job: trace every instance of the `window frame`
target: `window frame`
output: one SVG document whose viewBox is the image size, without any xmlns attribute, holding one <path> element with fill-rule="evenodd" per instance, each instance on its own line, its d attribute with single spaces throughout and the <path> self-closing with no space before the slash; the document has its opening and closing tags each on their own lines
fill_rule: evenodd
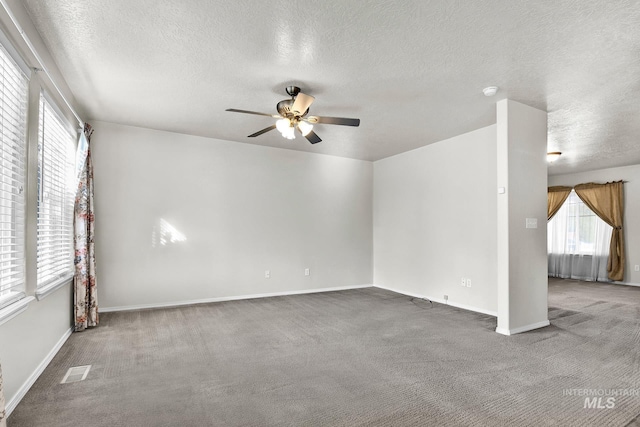
<svg viewBox="0 0 640 427">
<path fill-rule="evenodd" d="M 576 192 L 572 190 L 566 201 L 568 211 L 567 215 L 568 221 L 568 228 L 571 228 L 574 238 L 572 248 L 569 252 L 574 255 L 587 255 L 591 253 L 584 249 L 583 245 L 588 244 L 595 245 L 596 223 L 591 224 L 591 230 L 584 230 L 583 220 L 587 218 L 602 221 L 578 196 Z M 584 235 L 583 231 L 588 231 L 592 239 L 588 242 L 582 238 Z"/>
<path fill-rule="evenodd" d="M 555 229 L 552 223 L 555 221 L 562 221 L 563 214 L 566 225 L 564 243 L 565 255 L 578 256 L 595 256 L 592 252 L 598 249 L 595 245 L 597 244 L 598 230 L 601 227 L 611 227 L 603 220 L 580 199 L 576 192 L 572 189 L 569 195 L 554 217 L 549 220 L 547 235 L 547 255 L 558 254 L 558 252 L 553 252 L 551 246 L 555 240 L 552 235 Z M 590 218 L 590 229 L 584 230 L 585 226 L 582 220 Z M 580 238 L 585 235 L 584 234 L 585 230 L 592 238 L 590 242 Z M 593 248 L 585 249 L 585 245 L 590 245 L 594 246 Z M 608 252 L 605 254 L 596 256 L 608 256 Z M 605 248 L 608 251 L 608 243 Z"/>
<path fill-rule="evenodd" d="M 22 132 L 22 180 L 19 184 L 20 192 L 22 197 L 21 206 L 23 211 L 22 217 L 16 221 L 15 234 L 21 234 L 21 257 L 18 261 L 22 270 L 22 279 L 20 284 L 4 290 L 3 295 L 0 295 L 0 324 L 4 323 L 26 310 L 30 302 L 34 300 L 33 296 L 27 295 L 28 280 L 27 267 L 28 254 L 27 241 L 28 227 L 27 220 L 29 204 L 28 198 L 29 166 L 29 152 L 30 96 L 32 76 L 31 70 L 27 66 L 4 33 L 0 30 L 0 44 L 2 51 L 2 55 L 6 57 L 8 63 L 15 65 L 16 69 L 7 72 L 17 71 L 15 75 L 24 77 L 24 95 L 23 104 L 24 110 L 21 124 L 25 127 Z M 8 92 L 1 92 L 3 97 Z M 10 222 L 13 224 L 13 217 Z"/>
<path fill-rule="evenodd" d="M 0 242 L 2 248 L 0 252 L 0 263 L 12 263 L 1 269 L 21 270 L 10 273 L 11 276 L 19 275 L 17 283 L 0 287 L 0 311 L 26 296 L 26 230 L 28 165 L 28 126 L 29 92 L 30 77 L 15 60 L 10 51 L 2 44 L 1 48 L 2 62 L 7 64 L 7 68 L 3 68 L 0 77 L 0 83 L 4 88 L 6 80 L 15 79 L 14 91 L 3 91 L 0 95 L 3 100 L 9 98 L 15 98 L 7 102 L 7 108 L 18 107 L 2 114 L 3 122 L 18 121 L 2 126 L 2 135 L 11 133 L 9 127 L 18 132 L 14 141 L 10 136 L 3 142 L 0 157 L 2 162 L 10 162 L 12 166 L 8 171 L 3 171 L 0 175 L 0 181 L 3 185 L 3 200 L 7 200 L 7 206 L 0 206 L 2 217 L 8 217 L 9 228 L 0 230 L 0 239 L 15 240 L 11 245 L 16 248 L 5 253 L 4 242 Z M 5 261 L 2 258 L 13 253 L 17 255 Z M 3 236 L 6 231 L 8 236 Z"/>
<path fill-rule="evenodd" d="M 33 68 L 23 59 L 22 55 L 15 46 L 20 46 L 0 28 L 0 44 L 11 62 L 15 64 L 26 78 L 26 116 L 24 120 L 24 175 L 22 184 L 23 190 L 23 211 L 21 221 L 24 229 L 21 237 L 22 243 L 22 263 L 23 277 L 20 291 L 0 296 L 0 325 L 4 324 L 27 309 L 31 301 L 39 300 L 72 281 L 75 268 L 71 269 L 72 274 L 64 280 L 37 287 L 37 221 L 38 199 L 37 189 L 38 183 L 38 145 L 40 114 L 40 96 L 42 92 L 50 106 L 60 119 L 64 128 L 73 138 L 74 155 L 70 158 L 75 174 L 75 163 L 79 131 L 83 131 L 77 128 L 75 121 L 70 118 L 68 103 L 64 109 L 57 97 L 50 96 L 45 88 L 51 88 L 50 83 L 44 78 L 40 76 L 39 69 Z M 75 232 L 72 226 L 70 230 L 72 246 Z M 3 91 L 2 96 L 9 92 Z M 72 265 L 74 254 L 72 250 Z M 53 82 L 53 89 L 57 88 Z"/>
<path fill-rule="evenodd" d="M 41 241 L 39 237 L 36 238 L 36 298 L 40 300 L 56 290 L 72 281 L 75 273 L 74 258 L 74 213 L 75 189 L 72 185 L 75 175 L 75 161 L 77 145 L 76 135 L 69 131 L 69 124 L 61 112 L 45 91 L 41 90 L 40 94 L 38 119 L 37 152 L 38 162 L 36 176 L 37 185 L 36 204 L 36 213 L 37 217 L 36 234 L 38 235 L 41 231 L 40 219 L 44 193 L 44 185 L 47 175 L 45 168 L 45 156 L 48 151 L 45 144 L 52 141 L 44 141 L 47 134 L 46 126 L 53 118 L 54 126 L 59 127 L 54 131 L 64 133 L 68 138 L 66 150 L 68 150 L 64 159 L 66 163 L 67 187 L 63 193 L 55 195 L 64 199 L 63 206 L 56 206 L 63 209 L 67 203 L 65 212 L 68 216 L 66 225 L 70 233 L 67 237 L 68 251 L 68 269 L 47 279 L 40 283 L 39 271 L 41 266 L 39 256 Z M 60 158 L 65 153 L 53 152 L 55 157 Z M 56 263 L 61 260 L 55 260 L 52 264 Z M 65 200 L 65 196 L 70 199 Z"/>
</svg>

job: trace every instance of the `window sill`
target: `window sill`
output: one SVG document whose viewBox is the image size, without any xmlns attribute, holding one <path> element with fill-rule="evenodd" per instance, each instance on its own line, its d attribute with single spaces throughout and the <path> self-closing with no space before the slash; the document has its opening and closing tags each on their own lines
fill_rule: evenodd
<svg viewBox="0 0 640 427">
<path fill-rule="evenodd" d="M 25 297 L 20 299 L 4 308 L 0 310 L 0 325 L 10 320 L 21 313 L 26 310 L 30 302 L 35 300 L 35 298 L 31 296 L 29 297 Z"/>
<path fill-rule="evenodd" d="M 35 295 L 38 301 L 40 301 L 57 290 L 73 281 L 73 276 L 68 276 L 60 279 L 37 289 Z"/>
</svg>

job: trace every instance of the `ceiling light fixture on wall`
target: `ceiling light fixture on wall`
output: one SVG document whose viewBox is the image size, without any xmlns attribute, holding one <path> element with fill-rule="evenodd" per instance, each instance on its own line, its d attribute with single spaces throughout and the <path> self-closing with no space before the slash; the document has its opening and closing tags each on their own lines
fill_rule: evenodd
<svg viewBox="0 0 640 427">
<path fill-rule="evenodd" d="M 553 152 L 548 152 L 547 155 L 547 161 L 550 163 L 552 163 L 559 158 L 562 153 L 557 151 Z"/>
<path fill-rule="evenodd" d="M 490 86 L 483 89 L 483 91 L 484 95 L 488 97 L 495 96 L 497 92 L 498 88 L 497 86 Z"/>
</svg>

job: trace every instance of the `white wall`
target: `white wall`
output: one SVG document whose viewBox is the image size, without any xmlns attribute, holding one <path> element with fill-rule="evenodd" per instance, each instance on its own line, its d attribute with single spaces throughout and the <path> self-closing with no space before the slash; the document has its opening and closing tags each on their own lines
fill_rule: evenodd
<svg viewBox="0 0 640 427">
<path fill-rule="evenodd" d="M 3 374 L 4 392 L 8 410 L 12 411 L 23 396 L 69 335 L 72 324 L 72 302 L 71 285 L 67 284 L 39 301 L 35 300 L 31 302 L 25 311 L 0 326 L 0 361 L 2 365 Z"/>
<path fill-rule="evenodd" d="M 640 273 L 634 270 L 634 265 L 640 265 L 640 165 L 633 165 L 624 167 L 612 168 L 572 174 L 552 175 L 548 178 L 549 186 L 563 185 L 572 186 L 582 183 L 593 182 L 602 183 L 622 180 L 626 181 L 624 185 L 625 208 L 624 213 L 624 223 L 626 250 L 626 261 L 624 275 L 624 282 L 640 285 Z"/>
<path fill-rule="evenodd" d="M 102 309 L 166 304 L 226 297 L 372 284 L 372 166 L 370 162 L 218 140 L 107 123 L 95 122 L 92 142 L 96 203 L 96 250 L 99 279 L 99 304 Z M 160 220 L 166 221 L 186 237 L 185 241 L 153 246 L 152 236 L 158 229 Z M 311 276 L 304 277 L 304 268 L 310 268 Z M 265 279 L 265 270 L 271 270 L 271 279 Z M 308 143 L 298 138 L 292 144 Z"/>
<path fill-rule="evenodd" d="M 445 294 L 450 304 L 494 314 L 497 308 L 496 267 L 496 238 L 497 218 L 496 181 L 496 126 L 492 125 L 472 132 L 378 161 L 374 163 L 374 283 L 380 286 L 442 302 Z M 462 277 L 471 278 L 471 288 L 460 286 Z"/>
<path fill-rule="evenodd" d="M 497 210 L 497 259 L 498 319 L 496 331 L 508 335 L 549 325 L 547 293 L 548 289 L 546 241 L 547 169 L 546 157 L 547 145 L 547 113 L 511 100 L 505 99 L 497 102 L 497 187 L 505 189 L 504 193 L 498 195 Z M 537 220 L 537 226 L 526 228 L 526 219 Z"/>
</svg>

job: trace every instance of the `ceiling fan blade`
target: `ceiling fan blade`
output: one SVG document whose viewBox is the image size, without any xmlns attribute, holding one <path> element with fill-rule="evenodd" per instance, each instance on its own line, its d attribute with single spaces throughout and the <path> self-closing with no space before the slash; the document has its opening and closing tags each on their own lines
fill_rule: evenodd
<svg viewBox="0 0 640 427">
<path fill-rule="evenodd" d="M 300 92 L 296 96 L 294 103 L 291 109 L 294 115 L 298 116 L 302 116 L 313 102 L 315 98 L 314 97 Z"/>
<path fill-rule="evenodd" d="M 306 134 L 305 137 L 311 144 L 315 144 L 320 142 L 322 141 L 321 139 L 315 132 L 311 131 Z"/>
<path fill-rule="evenodd" d="M 241 113 L 257 115 L 265 116 L 270 117 L 275 117 L 273 116 L 275 115 L 263 113 L 245 110 L 235 109 L 226 109 L 225 111 Z M 276 117 L 280 117 L 281 116 L 274 116 Z"/>
<path fill-rule="evenodd" d="M 249 137 L 255 137 L 259 136 L 276 128 L 276 127 L 275 123 L 274 125 L 270 126 L 259 131 L 255 133 L 248 136 Z"/>
<path fill-rule="evenodd" d="M 328 124 L 337 125 L 352 126 L 357 127 L 360 123 L 360 119 L 349 118 L 331 117 L 310 116 L 306 119 L 311 123 Z"/>
</svg>

